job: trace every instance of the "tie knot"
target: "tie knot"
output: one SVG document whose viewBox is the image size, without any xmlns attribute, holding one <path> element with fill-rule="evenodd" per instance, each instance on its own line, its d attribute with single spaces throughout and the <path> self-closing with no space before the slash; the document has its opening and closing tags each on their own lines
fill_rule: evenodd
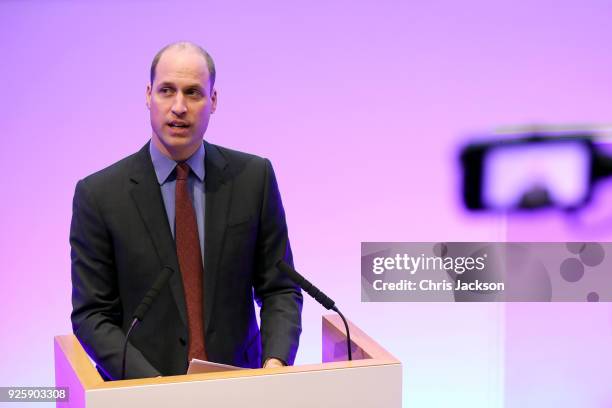
<svg viewBox="0 0 612 408">
<path fill-rule="evenodd" d="M 189 174 L 190 168 L 188 164 L 184 162 L 182 162 L 177 164 L 176 169 L 176 176 L 177 180 L 187 180 Z"/>
</svg>

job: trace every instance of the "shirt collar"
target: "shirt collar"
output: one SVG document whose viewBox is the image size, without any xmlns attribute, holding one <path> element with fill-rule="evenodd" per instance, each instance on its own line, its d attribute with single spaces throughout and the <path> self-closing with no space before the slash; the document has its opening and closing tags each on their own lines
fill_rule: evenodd
<svg viewBox="0 0 612 408">
<path fill-rule="evenodd" d="M 178 163 L 169 158 L 159 151 L 159 150 L 151 140 L 149 146 L 149 150 L 157 179 L 160 185 L 164 184 Z M 202 143 L 196 152 L 185 161 L 201 182 L 203 182 L 205 177 L 205 167 L 204 163 L 205 159 L 205 151 L 203 143 Z"/>
</svg>

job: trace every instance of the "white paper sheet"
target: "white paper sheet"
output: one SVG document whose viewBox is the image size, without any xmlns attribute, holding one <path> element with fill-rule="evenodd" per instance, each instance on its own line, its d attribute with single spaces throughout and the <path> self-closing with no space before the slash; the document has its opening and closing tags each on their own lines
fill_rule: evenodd
<svg viewBox="0 0 612 408">
<path fill-rule="evenodd" d="M 243 370 L 246 368 L 239 367 L 207 361 L 196 359 L 192 359 L 189 365 L 187 373 L 188 374 L 206 373 L 228 371 L 239 370 Z"/>
</svg>

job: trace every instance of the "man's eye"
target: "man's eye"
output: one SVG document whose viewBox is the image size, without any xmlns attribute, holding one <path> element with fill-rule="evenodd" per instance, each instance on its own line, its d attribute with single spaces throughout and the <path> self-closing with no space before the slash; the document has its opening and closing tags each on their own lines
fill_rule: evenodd
<svg viewBox="0 0 612 408">
<path fill-rule="evenodd" d="M 194 96 L 200 96 L 201 94 L 202 93 L 198 90 L 196 89 L 192 89 L 187 91 L 187 95 Z"/>
<path fill-rule="evenodd" d="M 172 93 L 172 89 L 170 88 L 165 87 L 163 88 L 162 88 L 158 91 L 162 94 L 170 94 Z"/>
</svg>

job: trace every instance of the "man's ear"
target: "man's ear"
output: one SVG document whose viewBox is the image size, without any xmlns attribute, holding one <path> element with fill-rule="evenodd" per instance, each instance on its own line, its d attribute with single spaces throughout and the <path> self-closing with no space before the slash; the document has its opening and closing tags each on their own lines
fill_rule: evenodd
<svg viewBox="0 0 612 408">
<path fill-rule="evenodd" d="M 211 100 L 212 104 L 211 109 L 211 113 L 214 113 L 216 110 L 217 105 L 218 95 L 216 88 L 213 88 L 213 90 L 211 96 Z"/>
<path fill-rule="evenodd" d="M 150 110 L 151 106 L 151 93 L 152 91 L 151 84 L 148 84 L 146 88 L 146 105 L 149 110 Z"/>
</svg>

